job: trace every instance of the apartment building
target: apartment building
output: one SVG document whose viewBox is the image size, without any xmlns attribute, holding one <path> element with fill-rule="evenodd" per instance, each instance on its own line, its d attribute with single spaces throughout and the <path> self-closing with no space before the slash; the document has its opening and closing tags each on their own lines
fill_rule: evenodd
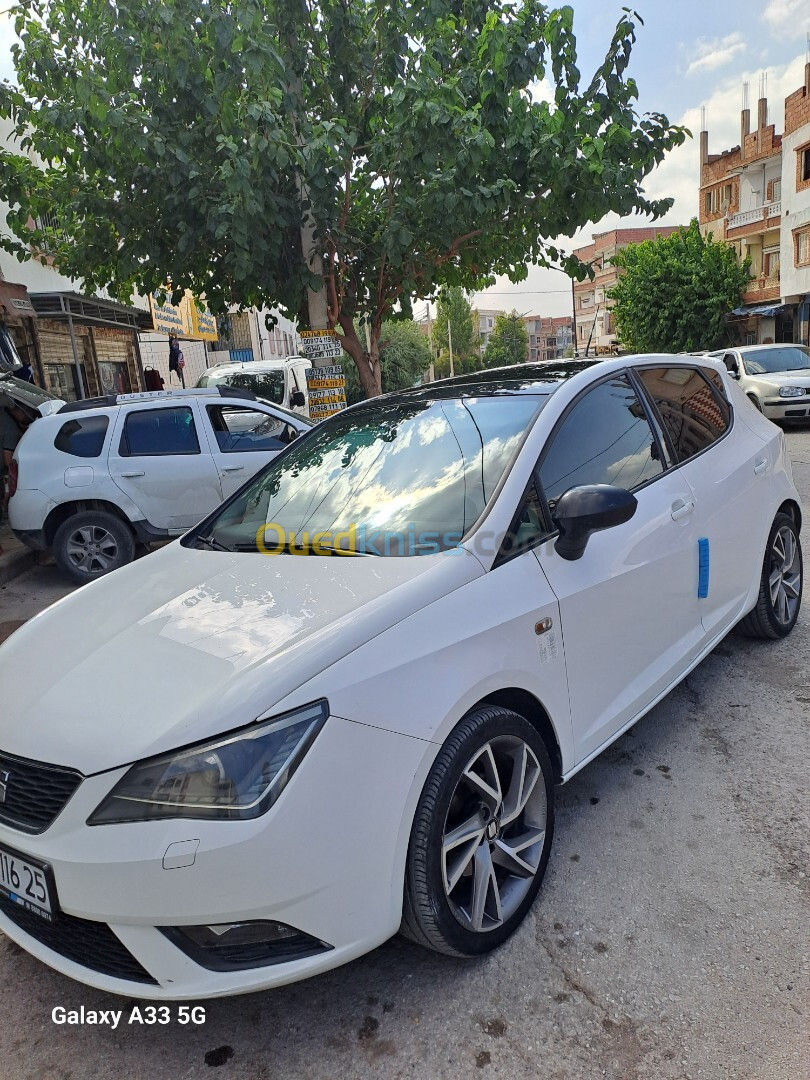
<svg viewBox="0 0 810 1080">
<path fill-rule="evenodd" d="M 741 305 L 732 314 L 732 332 L 742 344 L 808 341 L 808 298 L 810 294 L 810 67 L 807 63 L 803 85 L 785 99 L 783 135 L 777 132 L 775 123 L 769 123 L 767 98 L 761 93 L 757 103 L 756 128 L 751 131 L 751 112 L 747 105 L 747 84 L 744 88 L 739 145 L 718 154 L 709 154 L 706 125 L 700 135 L 699 221 L 703 232 L 732 245 L 740 260 L 750 259 L 750 281 Z"/>
<path fill-rule="evenodd" d="M 523 317 L 528 335 L 528 360 L 533 361 L 543 361 L 561 359 L 572 345 L 572 320 L 570 316 L 544 317 L 531 315 Z"/>
<path fill-rule="evenodd" d="M 574 284 L 574 298 L 576 317 L 576 352 L 581 355 L 588 351 L 590 355 L 606 355 L 617 351 L 618 345 L 611 314 L 613 303 L 608 294 L 619 278 L 620 270 L 611 262 L 616 253 L 626 246 L 673 234 L 680 226 L 648 226 L 635 228 L 620 228 L 593 235 L 591 244 L 575 250 L 574 254 L 583 262 L 591 264 L 594 270 L 594 277 Z"/>
</svg>

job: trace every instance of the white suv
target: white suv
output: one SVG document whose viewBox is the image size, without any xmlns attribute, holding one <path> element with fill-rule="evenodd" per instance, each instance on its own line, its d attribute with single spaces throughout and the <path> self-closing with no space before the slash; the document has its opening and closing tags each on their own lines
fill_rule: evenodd
<svg viewBox="0 0 810 1080">
<path fill-rule="evenodd" d="M 133 560 L 136 542 L 149 543 L 179 536 L 213 510 L 312 424 L 307 418 L 255 399 L 249 392 L 224 386 L 216 388 L 138 393 L 71 403 L 32 424 L 18 445 L 10 471 L 9 521 L 17 537 L 36 550 L 52 549 L 58 565 L 74 582 L 85 583 Z"/>
</svg>

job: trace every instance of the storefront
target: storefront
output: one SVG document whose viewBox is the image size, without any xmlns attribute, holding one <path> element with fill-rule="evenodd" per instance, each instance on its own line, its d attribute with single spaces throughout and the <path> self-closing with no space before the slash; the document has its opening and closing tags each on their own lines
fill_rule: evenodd
<svg viewBox="0 0 810 1080">
<path fill-rule="evenodd" d="M 41 381 L 44 388 L 66 400 L 143 390 L 144 386 L 142 366 L 138 343 L 138 332 L 151 327 L 150 313 L 111 301 L 84 297 L 75 293 L 32 293 L 31 299 L 36 315 Z"/>
<path fill-rule="evenodd" d="M 38 373 L 35 324 L 36 316 L 32 302 L 24 286 L 16 283 L 0 281 L 0 369 L 8 371 L 29 364 L 34 372 Z"/>
</svg>

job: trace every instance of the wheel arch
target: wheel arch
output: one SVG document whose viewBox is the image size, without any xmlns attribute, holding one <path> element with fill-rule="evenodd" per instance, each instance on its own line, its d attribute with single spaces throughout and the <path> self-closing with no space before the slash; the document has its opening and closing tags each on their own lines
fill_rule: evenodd
<svg viewBox="0 0 810 1080">
<path fill-rule="evenodd" d="M 90 499 L 82 499 L 61 503 L 50 511 L 43 525 L 43 531 L 48 548 L 52 547 L 57 530 L 65 521 L 79 513 L 98 511 L 110 513 L 117 517 L 134 534 L 132 523 L 116 504 L 104 500 Z"/>
<path fill-rule="evenodd" d="M 783 502 L 778 508 L 777 513 L 783 513 L 792 518 L 797 529 L 797 531 L 801 531 L 802 522 L 802 518 L 800 506 L 795 500 L 789 499 Z"/>
<path fill-rule="evenodd" d="M 544 706 L 531 692 L 519 687 L 508 687 L 488 694 L 471 708 L 483 705 L 496 705 L 512 710 L 525 718 L 538 732 L 545 743 L 554 772 L 555 783 L 561 783 L 563 774 L 562 752 L 557 734 L 550 716 Z"/>
</svg>

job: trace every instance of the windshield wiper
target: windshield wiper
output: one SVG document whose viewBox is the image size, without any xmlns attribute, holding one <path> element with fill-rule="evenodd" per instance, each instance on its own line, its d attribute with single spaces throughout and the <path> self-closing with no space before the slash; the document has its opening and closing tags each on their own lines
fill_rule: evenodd
<svg viewBox="0 0 810 1080">
<path fill-rule="evenodd" d="M 206 536 L 197 536 L 194 541 L 198 544 L 202 544 L 210 550 L 226 551 L 230 552 L 235 550 L 219 542 L 213 535 Z"/>
</svg>

